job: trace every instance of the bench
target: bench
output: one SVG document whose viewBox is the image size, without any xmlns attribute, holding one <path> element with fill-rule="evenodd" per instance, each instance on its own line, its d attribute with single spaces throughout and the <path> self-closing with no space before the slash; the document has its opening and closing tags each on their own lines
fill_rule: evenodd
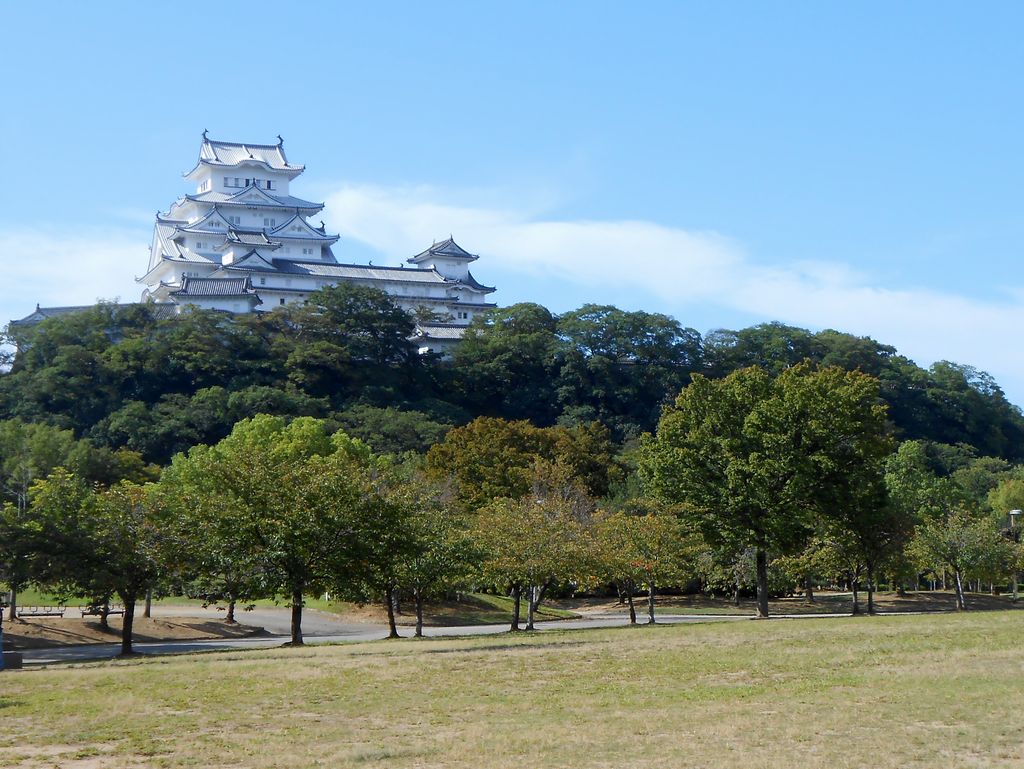
<svg viewBox="0 0 1024 769">
<path fill-rule="evenodd" d="M 55 616 L 63 617 L 67 609 L 63 604 L 58 606 L 22 606 L 17 608 L 16 613 L 19 618 Z"/>
<path fill-rule="evenodd" d="M 104 614 L 111 615 L 124 614 L 124 607 L 120 604 L 112 604 L 104 610 L 104 606 L 79 606 L 82 617 L 91 615 L 96 616 L 100 616 Z"/>
</svg>

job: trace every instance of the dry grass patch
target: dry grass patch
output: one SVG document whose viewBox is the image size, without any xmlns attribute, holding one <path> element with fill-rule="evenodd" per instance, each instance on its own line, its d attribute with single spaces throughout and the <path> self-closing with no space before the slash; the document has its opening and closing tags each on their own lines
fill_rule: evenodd
<svg viewBox="0 0 1024 769">
<path fill-rule="evenodd" d="M 0 678 L 1 754 L 23 747 L 75 746 L 149 767 L 474 767 L 503 768 L 680 767 L 1010 767 L 1024 766 L 1024 739 L 1005 714 L 1024 708 L 1023 665 L 1019 650 L 1020 614 L 1008 613 L 708 624 L 365 644 L 138 660 L 6 673 Z M 27 755 L 11 766 L 35 767 Z"/>
</svg>

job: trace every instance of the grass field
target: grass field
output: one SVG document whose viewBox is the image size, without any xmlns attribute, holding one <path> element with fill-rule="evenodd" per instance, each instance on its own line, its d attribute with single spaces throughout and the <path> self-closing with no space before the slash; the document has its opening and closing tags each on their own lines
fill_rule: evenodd
<svg viewBox="0 0 1024 769">
<path fill-rule="evenodd" d="M 0 765 L 31 769 L 53 766 L 86 769 L 125 767 L 521 767 L 570 769 L 584 767 L 1023 767 L 1024 735 L 1017 716 L 1024 708 L 1022 621 L 1017 611 L 923 616 L 783 620 L 393 642 L 137 660 L 0 673 Z"/>
</svg>

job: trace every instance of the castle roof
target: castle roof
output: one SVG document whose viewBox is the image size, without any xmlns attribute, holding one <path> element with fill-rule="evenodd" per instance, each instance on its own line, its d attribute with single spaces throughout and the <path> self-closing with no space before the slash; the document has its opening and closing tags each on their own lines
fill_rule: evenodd
<svg viewBox="0 0 1024 769">
<path fill-rule="evenodd" d="M 161 247 L 162 256 L 169 259 L 201 263 L 217 263 L 214 259 L 199 254 L 176 240 L 174 235 L 182 229 L 175 224 L 168 224 L 158 220 L 156 227 L 156 236 Z"/>
<path fill-rule="evenodd" d="M 417 336 L 423 338 L 458 340 L 463 338 L 469 325 L 443 324 L 427 324 L 421 323 L 417 325 Z"/>
<path fill-rule="evenodd" d="M 204 130 L 197 165 L 184 176 L 189 177 L 201 166 L 209 166 L 223 168 L 231 168 L 246 164 L 261 165 L 270 170 L 286 172 L 290 177 L 298 176 L 305 168 L 289 164 L 283 149 L 283 140 L 279 137 L 278 144 L 253 144 L 222 141 L 210 139 Z"/>
<path fill-rule="evenodd" d="M 453 283 L 433 270 L 419 270 L 394 267 L 352 264 L 275 259 L 274 263 L 281 273 L 339 278 L 348 278 L 417 283 L 450 284 Z"/>
<path fill-rule="evenodd" d="M 460 282 L 465 285 L 484 293 L 491 293 L 495 291 L 496 287 L 487 286 L 478 282 L 471 273 L 467 272 L 467 277 Z"/>
<path fill-rule="evenodd" d="M 293 238 L 307 240 L 311 239 L 323 241 L 328 241 L 331 245 L 339 239 L 339 235 L 328 235 L 323 225 L 319 228 L 314 227 L 299 214 L 295 214 L 279 226 L 271 229 L 271 233 L 276 237 Z M 292 233 L 294 227 L 300 231 L 298 235 Z"/>
<path fill-rule="evenodd" d="M 466 251 L 454 241 L 452 237 L 449 238 L 439 243 L 434 243 L 431 247 L 407 260 L 410 263 L 419 263 L 429 259 L 439 257 L 449 259 L 456 259 L 468 261 L 476 261 L 479 257 Z"/>
<path fill-rule="evenodd" d="M 280 242 L 270 240 L 267 236 L 265 230 L 247 230 L 232 228 L 227 233 L 224 244 L 219 248 L 225 248 L 232 245 L 240 245 L 253 246 L 265 249 L 273 250 L 282 247 Z"/>
<path fill-rule="evenodd" d="M 32 327 L 49 318 L 96 309 L 97 304 L 73 306 L 41 307 L 37 304 L 35 311 L 23 318 L 10 321 L 10 327 L 12 331 L 21 328 L 27 328 Z M 127 303 L 116 303 L 105 305 L 118 310 L 143 304 L 148 304 L 155 312 L 158 317 L 171 315 L 170 308 L 163 308 L 144 302 L 140 303 L 134 302 Z"/>
<path fill-rule="evenodd" d="M 314 213 L 323 209 L 324 204 L 309 201 L 289 195 L 274 195 L 258 187 L 250 186 L 233 193 L 226 193 L 213 190 L 202 193 L 186 195 L 178 201 L 184 200 L 228 206 L 255 206 L 297 209 Z"/>
<path fill-rule="evenodd" d="M 255 297 L 257 305 L 262 303 L 252 285 L 251 279 L 247 276 L 243 278 L 197 278 L 189 276 L 184 276 L 182 282 L 181 287 L 168 293 L 173 296 L 182 298 L 195 297 Z"/>
</svg>

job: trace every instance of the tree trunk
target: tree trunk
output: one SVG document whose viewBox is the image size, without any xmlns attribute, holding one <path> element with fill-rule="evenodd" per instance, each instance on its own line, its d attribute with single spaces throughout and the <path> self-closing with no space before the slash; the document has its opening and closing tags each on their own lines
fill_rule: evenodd
<svg viewBox="0 0 1024 769">
<path fill-rule="evenodd" d="M 520 631 L 519 623 L 520 621 L 520 611 L 521 595 L 522 589 L 518 584 L 512 587 L 512 596 L 514 601 L 513 610 L 513 614 L 510 628 L 510 632 L 516 632 Z"/>
<path fill-rule="evenodd" d="M 109 599 L 105 599 L 101 608 L 100 615 L 100 627 L 104 630 L 110 630 L 109 621 Z"/>
<path fill-rule="evenodd" d="M 528 612 L 526 628 L 527 631 L 532 631 L 535 629 L 534 625 L 534 621 L 537 602 L 537 596 L 539 589 L 537 586 L 530 586 L 528 593 Z"/>
<path fill-rule="evenodd" d="M 634 587 L 632 581 L 626 583 L 625 589 L 626 599 L 628 603 L 630 622 L 631 625 L 637 625 L 637 618 L 633 595 L 634 591 Z"/>
<path fill-rule="evenodd" d="M 870 565 L 867 570 L 867 613 L 872 616 L 875 612 L 874 597 L 875 588 L 874 569 Z"/>
<path fill-rule="evenodd" d="M 390 586 L 385 591 L 384 598 L 387 610 L 389 630 L 388 638 L 392 639 L 401 637 L 398 632 L 396 620 L 395 601 L 395 595 L 396 589 Z"/>
<path fill-rule="evenodd" d="M 804 578 L 805 596 L 805 600 L 809 603 L 814 604 L 815 601 L 812 576 L 809 574 L 805 574 Z"/>
<path fill-rule="evenodd" d="M 655 624 L 655 584 L 653 580 L 649 580 L 647 583 L 648 591 L 648 624 Z"/>
<path fill-rule="evenodd" d="M 618 598 L 618 603 L 620 606 L 626 604 L 627 600 L 625 591 L 622 586 L 616 583 L 616 587 Z"/>
<path fill-rule="evenodd" d="M 127 596 L 122 596 L 124 612 L 122 621 L 121 642 L 121 649 L 120 656 L 128 656 L 133 654 L 132 637 L 136 598 L 134 594 Z"/>
<path fill-rule="evenodd" d="M 228 624 L 236 624 L 236 620 L 235 615 L 236 604 L 235 600 L 230 600 L 228 604 L 226 617 L 224 621 Z"/>
<path fill-rule="evenodd" d="M 757 616 L 760 618 L 769 618 L 768 576 L 768 564 L 766 551 L 759 547 L 756 551 L 757 606 Z"/>
<path fill-rule="evenodd" d="M 415 637 L 420 638 L 423 636 L 423 597 L 421 589 L 416 589 L 414 593 L 416 616 Z"/>
<path fill-rule="evenodd" d="M 151 618 L 152 604 L 152 589 L 146 591 L 146 595 L 144 609 L 144 618 Z"/>
<path fill-rule="evenodd" d="M 293 587 L 291 599 L 291 640 L 288 645 L 297 646 L 304 645 L 304 642 L 301 627 L 303 603 L 303 586 Z"/>
<path fill-rule="evenodd" d="M 852 596 L 852 606 L 851 615 L 857 616 L 861 613 L 858 596 L 858 588 L 857 590 L 858 581 L 856 577 L 852 577 L 850 581 Z"/>
<path fill-rule="evenodd" d="M 961 611 L 966 610 L 961 574 L 959 570 L 954 570 L 954 585 L 956 593 L 956 604 L 957 610 Z"/>
<path fill-rule="evenodd" d="M 8 610 L 8 619 L 14 622 L 17 618 L 17 589 L 12 585 L 10 589 L 10 594 L 11 598 Z"/>
</svg>

